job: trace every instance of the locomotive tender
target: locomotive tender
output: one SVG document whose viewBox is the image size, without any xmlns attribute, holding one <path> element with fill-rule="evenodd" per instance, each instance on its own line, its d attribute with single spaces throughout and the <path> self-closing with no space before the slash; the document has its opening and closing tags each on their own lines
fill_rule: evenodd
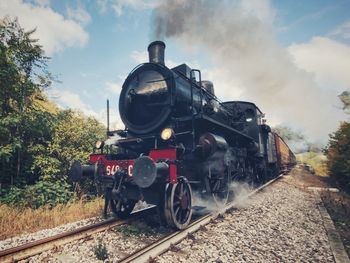
<svg viewBox="0 0 350 263">
<path fill-rule="evenodd" d="M 79 180 L 83 176 L 94 176 L 95 180 L 105 186 L 105 214 L 108 207 L 119 217 L 124 218 L 130 214 L 138 200 L 143 200 L 158 207 L 161 217 L 166 224 L 182 230 L 189 224 L 192 214 L 192 191 L 196 191 L 203 197 L 211 198 L 216 202 L 223 204 L 227 202 L 230 196 L 230 184 L 234 181 L 244 181 L 254 185 L 258 185 L 276 176 L 283 170 L 289 169 L 295 162 L 295 157 L 288 147 L 278 135 L 272 132 L 269 126 L 265 124 L 264 115 L 254 103 L 242 101 L 220 102 L 215 95 L 213 84 L 209 81 L 202 81 L 200 71 L 192 69 L 185 64 L 169 69 L 164 62 L 165 43 L 156 40 L 148 46 L 149 62 L 137 66 L 127 77 L 122 87 L 119 102 L 119 112 L 126 129 L 106 132 L 113 138 L 117 135 L 119 139 L 108 145 L 100 141 L 96 145 L 95 149 L 101 152 L 91 154 L 89 164 L 84 166 L 75 161 L 70 172 L 70 177 L 74 180 Z M 119 149 L 116 153 L 112 151 L 115 146 Z"/>
</svg>

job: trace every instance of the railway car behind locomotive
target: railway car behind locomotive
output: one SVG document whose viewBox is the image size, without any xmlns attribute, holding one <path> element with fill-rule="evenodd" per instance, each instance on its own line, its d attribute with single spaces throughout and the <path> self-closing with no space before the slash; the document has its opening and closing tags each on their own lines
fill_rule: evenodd
<svg viewBox="0 0 350 263">
<path fill-rule="evenodd" d="M 90 176 L 105 187 L 105 214 L 108 207 L 118 216 L 124 218 L 130 214 L 137 201 L 143 200 L 158 207 L 161 218 L 165 224 L 180 229 L 185 228 L 191 220 L 193 191 L 197 192 L 203 197 L 213 199 L 216 203 L 224 204 L 228 201 L 230 194 L 230 184 L 234 181 L 244 181 L 254 185 L 258 185 L 278 175 L 280 171 L 289 168 L 293 163 L 293 154 L 277 134 L 273 133 L 265 122 L 263 113 L 254 103 L 242 101 L 221 102 L 216 96 L 212 82 L 201 80 L 201 72 L 183 64 L 171 69 L 164 64 L 165 43 L 156 40 L 148 46 L 149 62 L 137 66 L 128 76 L 123 84 L 119 100 L 119 113 L 125 126 L 125 130 L 107 131 L 107 135 L 118 140 L 108 139 L 109 143 L 98 142 L 87 166 L 74 161 L 69 175 L 74 180 L 79 180 L 84 176 Z"/>
<path fill-rule="evenodd" d="M 284 141 L 277 133 L 273 133 L 277 150 L 277 157 L 279 165 L 279 169 L 282 173 L 283 172 L 290 170 L 296 163 L 296 158 L 294 154 L 290 149 L 286 143 Z"/>
</svg>

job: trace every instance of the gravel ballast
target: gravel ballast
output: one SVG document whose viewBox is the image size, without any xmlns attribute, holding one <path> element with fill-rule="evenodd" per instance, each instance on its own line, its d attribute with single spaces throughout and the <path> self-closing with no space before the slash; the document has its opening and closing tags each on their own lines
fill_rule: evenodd
<svg viewBox="0 0 350 263">
<path fill-rule="evenodd" d="M 4 250 L 13 247 L 21 245 L 38 240 L 48 237 L 76 229 L 87 225 L 99 222 L 103 220 L 101 217 L 95 217 L 93 218 L 85 219 L 78 221 L 58 226 L 54 228 L 41 230 L 34 233 L 19 235 L 21 236 L 17 236 L 3 240 L 0 241 L 0 250 Z"/>
<path fill-rule="evenodd" d="M 84 239 L 73 242 L 59 248 L 55 251 L 48 251 L 30 258 L 29 261 L 21 261 L 24 262 L 56 262 L 54 263 L 63 262 L 82 262 L 86 263 L 101 262 L 116 262 L 125 256 L 134 251 L 143 247 L 147 244 L 154 242 L 160 238 L 161 238 L 162 234 L 145 234 L 141 232 L 131 234 L 121 231 L 119 227 L 105 231 Z M 103 247 L 108 255 L 108 260 L 99 260 L 97 257 L 97 248 L 99 244 Z"/>
<path fill-rule="evenodd" d="M 289 175 L 284 177 L 266 189 L 251 198 L 246 206 L 226 214 L 224 219 L 218 219 L 213 223 L 208 225 L 203 229 L 195 233 L 172 249 L 156 259 L 157 262 L 334 262 L 327 236 L 318 208 L 320 200 L 316 195 L 301 188 L 293 175 L 302 171 L 295 170 Z"/>
</svg>

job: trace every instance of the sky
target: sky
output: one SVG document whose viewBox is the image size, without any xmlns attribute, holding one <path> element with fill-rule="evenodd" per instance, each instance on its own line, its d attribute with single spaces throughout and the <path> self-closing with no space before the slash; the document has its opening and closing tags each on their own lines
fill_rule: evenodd
<svg viewBox="0 0 350 263">
<path fill-rule="evenodd" d="M 213 81 L 217 96 L 222 100 L 248 100 L 257 104 L 265 114 L 270 125 L 285 124 L 304 133 L 311 140 L 324 144 L 327 140 L 328 134 L 337 128 L 340 120 L 348 120 L 349 116 L 342 112 L 338 96 L 342 91 L 350 89 L 350 0 L 258 0 L 186 1 L 182 0 L 162 1 L 134 0 L 74 0 L 70 1 L 48 0 L 0 0 L 0 16 L 17 17 L 22 27 L 29 30 L 36 28 L 35 36 L 43 47 L 46 55 L 50 57 L 49 69 L 59 81 L 46 91 L 49 97 L 62 107 L 76 108 L 105 122 L 106 108 L 106 99 L 110 99 L 113 127 L 122 126 L 118 113 L 118 100 L 122 84 L 129 72 L 140 63 L 147 62 L 147 46 L 151 41 L 159 39 L 166 43 L 165 62 L 169 68 L 185 63 L 202 71 L 203 78 Z"/>
</svg>

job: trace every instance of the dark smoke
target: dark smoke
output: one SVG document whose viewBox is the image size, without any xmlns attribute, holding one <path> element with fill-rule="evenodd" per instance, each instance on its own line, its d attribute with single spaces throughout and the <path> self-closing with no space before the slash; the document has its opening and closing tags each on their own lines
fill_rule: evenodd
<svg viewBox="0 0 350 263">
<path fill-rule="evenodd" d="M 227 100 L 249 100 L 254 102 L 266 113 L 268 118 L 273 125 L 287 121 L 290 125 L 305 132 L 307 137 L 326 142 L 329 133 L 337 127 L 340 120 L 344 118 L 344 113 L 338 108 L 339 103 L 336 92 L 322 89 L 316 85 L 311 74 L 299 69 L 286 49 L 278 45 L 273 33 L 273 19 L 274 13 L 268 1 L 220 1 L 198 0 L 189 1 L 179 0 L 161 1 L 159 6 L 154 10 L 153 19 L 153 39 L 174 38 L 186 49 L 200 48 L 212 61 L 214 68 L 204 73 L 205 78 L 213 80 L 218 97 Z"/>
</svg>

